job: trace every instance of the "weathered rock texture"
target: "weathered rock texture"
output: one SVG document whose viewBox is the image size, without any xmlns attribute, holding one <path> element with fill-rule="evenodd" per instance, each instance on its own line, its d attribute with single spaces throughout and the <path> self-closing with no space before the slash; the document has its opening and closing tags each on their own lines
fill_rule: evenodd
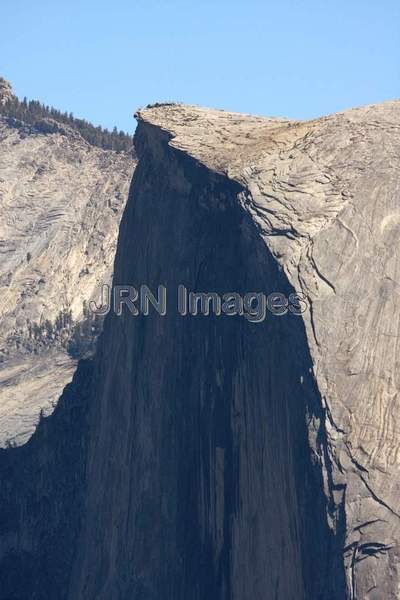
<svg viewBox="0 0 400 600">
<path fill-rule="evenodd" d="M 84 316 L 84 303 L 99 293 L 102 284 L 111 280 L 119 223 L 128 193 L 128 188 L 135 161 L 129 154 L 107 151 L 91 146 L 75 131 L 68 127 L 42 121 L 33 126 L 0 116 L 0 402 L 0 447 L 8 442 L 20 444 L 26 441 L 34 431 L 41 410 L 49 414 L 67 382 L 71 380 L 77 362 L 65 351 Z"/>
<path fill-rule="evenodd" d="M 0 105 L 3 105 L 7 103 L 14 96 L 11 84 L 6 80 L 4 78 L 0 77 Z"/>
<path fill-rule="evenodd" d="M 46 418 L 30 441 L 32 451 L 23 459 L 21 449 L 4 450 L 0 457 L 0 511 L 17 516 L 0 529 L 0 573 L 11 573 L 3 598 L 19 598 L 17 570 L 24 575 L 26 597 L 77 600 L 291 600 L 394 599 L 399 597 L 399 411 L 397 406 L 399 313 L 398 184 L 400 146 L 400 102 L 388 102 L 308 122 L 266 119 L 177 105 L 160 105 L 139 112 L 135 144 L 140 158 L 121 225 L 114 274 L 114 284 L 165 284 L 171 295 L 167 316 L 108 315 L 93 367 L 83 362 L 53 416 Z M 196 291 L 303 291 L 310 307 L 302 318 L 289 314 L 254 325 L 239 317 L 183 317 L 176 314 L 174 294 L 179 282 Z M 47 523 L 36 505 L 45 497 L 54 506 L 55 520 Z M 47 543 L 55 549 L 46 574 Z M 71 465 L 70 434 L 77 452 Z M 69 532 L 60 548 L 58 532 Z M 34 466 L 21 476 L 24 463 Z M 75 406 L 77 431 L 71 424 Z"/>
</svg>

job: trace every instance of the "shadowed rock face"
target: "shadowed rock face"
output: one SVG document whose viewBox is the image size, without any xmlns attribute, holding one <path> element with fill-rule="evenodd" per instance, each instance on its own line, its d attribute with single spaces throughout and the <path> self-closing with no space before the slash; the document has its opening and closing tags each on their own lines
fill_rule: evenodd
<svg viewBox="0 0 400 600">
<path fill-rule="evenodd" d="M 21 532 L 30 531 L 30 573 L 43 568 L 43 535 L 54 550 L 46 576 L 27 577 L 30 598 L 58 597 L 73 600 L 197 600 L 397 598 L 400 580 L 397 570 L 398 540 L 398 452 L 396 347 L 399 307 L 396 240 L 400 104 L 394 101 L 305 123 L 260 118 L 176 105 L 156 106 L 140 112 L 136 140 L 139 162 L 121 225 L 114 274 L 114 284 L 164 284 L 169 292 L 167 316 L 107 316 L 92 375 L 83 362 L 64 400 L 33 437 L 27 461 L 37 465 L 38 486 L 22 470 L 21 449 L 4 451 L 0 458 L 7 483 L 0 496 L 4 515 L 43 496 L 43 483 L 56 500 L 58 521 L 30 520 L 23 509 L 0 539 L 0 574 L 14 572 L 28 550 Z M 303 315 L 268 316 L 263 323 L 253 324 L 240 317 L 183 317 L 177 314 L 175 293 L 179 283 L 196 292 L 303 291 L 310 307 Z M 56 442 L 51 436 L 58 419 L 67 421 L 74 402 L 84 413 L 77 428 L 62 427 Z M 61 551 L 55 532 L 64 531 L 71 530 Z M 68 451 L 69 434 L 79 450 L 72 461 Z M 22 598 L 10 582 L 5 597 Z M 45 441 L 40 437 L 44 426 L 49 433 Z M 71 490 L 76 502 L 70 512 Z"/>
<path fill-rule="evenodd" d="M 80 529 L 85 489 L 85 472 L 88 431 L 87 411 L 92 385 L 92 366 L 90 361 L 82 360 L 72 382 L 65 389 L 52 416 L 41 420 L 32 438 L 24 445 L 8 450 L 0 449 L 0 599 L 5 600 L 52 600 L 65 598 L 70 580 L 72 562 Z"/>
</svg>

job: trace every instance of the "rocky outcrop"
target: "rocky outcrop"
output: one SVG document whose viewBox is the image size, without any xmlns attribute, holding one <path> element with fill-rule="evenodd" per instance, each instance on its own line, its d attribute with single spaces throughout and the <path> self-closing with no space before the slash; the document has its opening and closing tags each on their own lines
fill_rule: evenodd
<svg viewBox="0 0 400 600">
<path fill-rule="evenodd" d="M 397 564 L 399 552 L 397 362 L 399 257 L 395 242 L 398 236 L 399 102 L 389 102 L 307 122 L 267 119 L 178 105 L 157 105 L 138 113 L 139 124 L 135 137 L 139 161 L 121 224 L 114 273 L 114 285 L 166 285 L 170 301 L 166 315 L 108 314 L 93 366 L 82 363 L 64 399 L 32 438 L 28 464 L 35 464 L 36 486 L 21 469 L 16 448 L 3 451 L 0 462 L 5 481 L 0 497 L 1 512 L 16 515 L 0 538 L 0 573 L 15 571 L 15 565 L 30 564 L 24 593 L 33 598 L 57 597 L 72 600 L 206 600 L 397 599 L 400 582 Z M 175 295 L 179 283 L 194 291 L 304 293 L 309 309 L 302 315 L 269 316 L 259 324 L 231 316 L 183 316 L 177 313 Z M 40 517 L 27 517 L 27 508 L 44 496 L 56 498 L 57 520 L 48 524 Z M 68 423 L 73 406 L 79 407 L 77 428 L 59 427 L 57 442 L 51 437 L 59 422 Z M 46 575 L 31 577 L 47 562 L 41 539 L 48 540 L 54 551 Z M 60 549 L 55 532 L 67 532 L 70 521 L 72 533 Z M 67 437 L 71 435 L 78 450 L 71 465 Z M 72 494 L 76 499 L 72 513 L 66 511 Z M 11 582 L 6 591 L 21 599 Z M 70 465 L 69 480 L 62 465 Z M 20 532 L 29 531 L 29 544 Z"/>
<path fill-rule="evenodd" d="M 93 296 L 97 296 L 101 285 L 111 280 L 119 223 L 128 193 L 128 187 L 136 161 L 130 154 L 107 151 L 90 145 L 75 131 L 50 119 L 40 121 L 33 126 L 0 115 L 0 414 L 0 446 L 24 443 L 32 435 L 41 413 L 50 414 L 64 387 L 72 378 L 78 356 L 80 325 L 87 317 L 87 304 Z"/>
<path fill-rule="evenodd" d="M 6 80 L 4 78 L 0 77 L 0 105 L 4 105 L 5 104 L 14 97 L 14 96 L 11 84 Z"/>
</svg>

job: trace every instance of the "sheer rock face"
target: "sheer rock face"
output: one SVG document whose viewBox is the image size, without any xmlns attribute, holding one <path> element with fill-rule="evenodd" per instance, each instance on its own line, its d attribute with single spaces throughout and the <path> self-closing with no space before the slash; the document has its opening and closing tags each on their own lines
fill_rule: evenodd
<svg viewBox="0 0 400 600">
<path fill-rule="evenodd" d="M 90 145 L 69 127 L 44 127 L 43 121 L 34 127 L 0 116 L 0 429 L 0 447 L 9 441 L 19 444 L 25 442 L 34 431 L 40 411 L 49 414 L 67 382 L 71 380 L 77 362 L 64 351 L 74 327 L 83 317 L 83 304 L 98 295 L 101 285 L 110 282 L 120 220 L 127 196 L 129 183 L 135 162 L 130 156 L 96 148 Z"/>
<path fill-rule="evenodd" d="M 300 383 L 311 367 L 303 323 L 298 317 L 269 319 L 262 324 L 250 324 L 240 317 L 183 317 L 175 313 L 175 293 L 180 282 L 190 290 L 238 291 L 281 290 L 289 294 L 292 289 L 259 234 L 254 222 L 237 201 L 243 187 L 170 147 L 167 136 L 149 124 L 140 122 L 135 141 L 140 158 L 121 226 L 114 278 L 114 284 L 145 283 L 153 289 L 161 282 L 167 287 L 170 302 L 166 316 L 131 317 L 110 315 L 106 323 L 98 358 L 98 377 L 90 419 L 93 434 L 88 461 L 88 493 L 84 524 L 74 567 L 70 598 L 206 599 L 265 598 L 266 592 L 277 598 L 317 597 L 322 593 L 344 592 L 343 570 L 334 555 L 335 538 L 328 527 L 321 469 L 308 450 L 306 418 L 321 422 L 321 407 L 312 377 Z"/>
<path fill-rule="evenodd" d="M 114 274 L 115 284 L 167 285 L 168 307 L 166 316 L 107 315 L 92 374 L 83 363 L 55 414 L 48 418 L 30 442 L 38 487 L 21 470 L 16 448 L 0 453 L 0 474 L 8 484 L 0 488 L 0 508 L 17 516 L 5 534 L 0 526 L 0 567 L 16 574 L 26 552 L 30 552 L 24 588 L 30 598 L 53 598 L 52 589 L 68 600 L 265 600 L 398 599 L 399 482 L 398 379 L 399 260 L 397 242 L 400 219 L 398 179 L 400 148 L 400 102 L 389 102 L 307 122 L 267 119 L 178 105 L 158 105 L 139 112 L 136 144 L 139 160 L 121 225 Z M 176 312 L 176 289 L 179 283 L 194 291 L 257 291 L 304 292 L 309 307 L 302 317 L 289 314 L 256 324 L 239 317 L 183 317 Z M 68 422 L 74 403 L 84 407 L 85 426 L 74 436 L 75 460 L 68 454 L 70 429 L 60 427 L 55 451 L 51 435 L 59 423 Z M 26 515 L 32 500 L 43 497 L 43 489 L 57 496 L 56 520 L 49 524 L 39 513 Z M 54 545 L 47 576 L 37 575 L 45 561 L 41 539 Z M 61 549 L 54 541 L 53 531 L 68 532 L 72 528 Z M 8 598 L 18 584 L 8 579 Z M 71 493 L 78 497 L 71 515 Z M 30 537 L 20 536 L 28 528 Z"/>
<path fill-rule="evenodd" d="M 194 157 L 213 172 L 221 173 L 242 186 L 237 200 L 259 230 L 259 235 L 293 287 L 307 295 L 310 310 L 304 315 L 306 338 L 312 364 L 311 374 L 319 393 L 324 414 L 327 458 L 322 466 L 326 495 L 334 509 L 327 514 L 332 531 L 337 530 L 338 516 L 344 514 L 346 533 L 344 554 L 349 598 L 397 598 L 400 590 L 400 575 L 398 571 L 400 498 L 399 459 L 399 359 L 398 348 L 400 305 L 400 266 L 398 245 L 400 221 L 399 191 L 400 121 L 400 102 L 387 102 L 304 123 L 280 122 L 186 107 L 165 106 L 143 111 L 138 115 L 145 127 L 160 127 L 168 133 L 170 147 Z M 316 447 L 310 435 L 311 447 Z"/>
</svg>

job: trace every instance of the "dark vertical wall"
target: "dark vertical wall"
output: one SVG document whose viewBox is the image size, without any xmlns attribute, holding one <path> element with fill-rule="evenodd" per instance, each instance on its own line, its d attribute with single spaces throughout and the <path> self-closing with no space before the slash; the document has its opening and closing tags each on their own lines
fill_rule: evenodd
<svg viewBox="0 0 400 600">
<path fill-rule="evenodd" d="M 328 580 L 334 542 L 327 526 L 327 508 L 322 489 L 320 456 L 312 457 L 308 445 L 306 421 L 314 415 L 317 423 L 321 415 L 320 402 L 309 373 L 311 365 L 301 318 L 291 315 L 267 318 L 263 324 L 252 324 L 239 317 L 184 317 L 176 315 L 176 287 L 181 283 L 195 291 L 265 291 L 292 292 L 254 227 L 235 201 L 239 186 L 206 170 L 187 156 L 168 148 L 166 136 L 147 125 L 140 125 L 135 138 L 140 159 L 122 223 L 115 268 L 115 284 L 149 285 L 154 291 L 160 283 L 168 288 L 167 316 L 132 317 L 129 313 L 108 318 L 98 358 L 97 377 L 91 422 L 93 433 L 88 472 L 88 504 L 70 598 L 101 599 L 179 600 L 343 598 L 342 575 L 337 569 L 332 575 L 338 596 Z"/>
</svg>

